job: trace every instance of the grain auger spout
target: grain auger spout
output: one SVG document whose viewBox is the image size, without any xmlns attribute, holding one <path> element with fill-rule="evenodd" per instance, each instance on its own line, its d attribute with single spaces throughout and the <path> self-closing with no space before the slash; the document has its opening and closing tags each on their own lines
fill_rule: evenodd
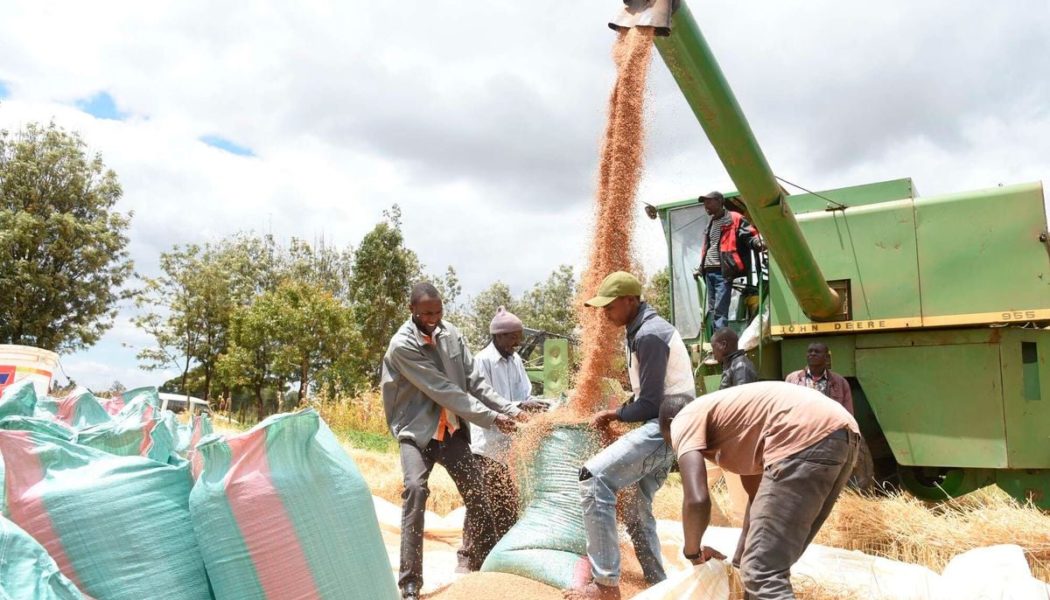
<svg viewBox="0 0 1050 600">
<path fill-rule="evenodd" d="M 815 321 L 832 320 L 841 312 L 842 298 L 829 286 L 784 197 L 785 193 L 778 184 L 725 77 L 685 3 L 679 0 L 626 0 L 624 9 L 608 26 L 617 31 L 633 27 L 653 27 L 654 42 L 738 190 L 752 221 L 762 234 L 770 252 L 782 271 L 805 314 Z"/>
</svg>

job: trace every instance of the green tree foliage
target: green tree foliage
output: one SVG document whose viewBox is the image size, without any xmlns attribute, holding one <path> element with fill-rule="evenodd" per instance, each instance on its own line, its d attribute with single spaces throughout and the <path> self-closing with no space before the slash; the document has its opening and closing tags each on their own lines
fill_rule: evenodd
<svg viewBox="0 0 1050 600">
<path fill-rule="evenodd" d="M 133 269 L 126 250 L 128 240 L 125 234 L 131 217 L 112 210 L 123 194 L 114 171 L 106 169 L 100 155 L 89 157 L 79 134 L 67 132 L 52 123 L 45 127 L 32 123 L 16 134 L 0 130 L 0 295 L 4 307 L 0 314 L 0 342 L 35 346 L 57 351 L 78 350 L 94 344 L 112 324 L 118 301 L 130 296 L 121 287 Z"/>
<path fill-rule="evenodd" d="M 395 204 L 390 211 L 384 211 L 384 220 L 365 236 L 355 252 L 352 275 L 349 283 L 349 287 L 354 316 L 363 343 L 361 360 L 371 368 L 371 382 L 378 383 L 381 361 L 391 337 L 407 316 L 407 307 L 411 285 L 420 278 L 421 269 L 417 255 L 405 246 L 401 228 L 401 210 Z"/>
<path fill-rule="evenodd" d="M 282 362 L 279 325 L 277 320 L 282 309 L 280 300 L 275 293 L 265 293 L 248 306 L 239 307 L 233 312 L 230 322 L 230 344 L 217 363 L 218 372 L 222 380 L 234 386 L 242 386 L 250 390 L 255 401 L 256 415 L 260 419 L 277 407 L 266 407 L 264 400 L 264 389 L 276 387 L 280 393 L 283 386 L 278 385 L 288 376 L 289 365 Z"/>
<path fill-rule="evenodd" d="M 545 281 L 538 283 L 530 290 L 524 294 L 519 304 L 519 316 L 528 328 L 538 329 L 565 336 L 573 336 L 578 325 L 573 303 L 578 291 L 578 285 L 571 265 L 561 265 L 551 273 Z"/>
<path fill-rule="evenodd" d="M 352 311 L 343 305 L 328 291 L 316 284 L 289 280 L 280 285 L 275 291 L 257 300 L 270 307 L 273 326 L 279 345 L 277 363 L 278 371 L 287 371 L 289 378 L 299 380 L 298 403 L 305 401 L 313 377 L 351 393 L 358 391 L 365 382 L 363 377 L 355 377 L 356 373 L 368 372 L 358 363 L 362 347 L 361 339 L 354 324 Z"/>
<path fill-rule="evenodd" d="M 650 277 L 643 291 L 643 297 L 647 303 L 649 303 L 660 316 L 671 321 L 670 281 L 669 270 L 665 267 Z"/>
<path fill-rule="evenodd" d="M 353 251 L 348 248 L 341 251 L 326 245 L 324 238 L 312 245 L 300 239 L 293 238 L 282 256 L 280 270 L 281 279 L 300 282 L 317 286 L 340 300 L 348 300 L 350 296 L 349 286 L 353 267 Z"/>
<path fill-rule="evenodd" d="M 144 368 L 152 370 L 176 367 L 182 374 L 184 393 L 188 393 L 188 375 L 195 364 L 199 367 L 204 398 L 210 399 L 218 358 L 227 349 L 231 318 L 236 309 L 249 305 L 257 294 L 277 288 L 279 251 L 271 238 L 241 235 L 214 245 L 177 247 L 161 255 L 160 263 L 162 275 L 143 279 L 144 286 L 136 301 L 142 311 L 133 321 L 156 340 L 157 346 L 140 349 L 138 356 Z"/>
</svg>

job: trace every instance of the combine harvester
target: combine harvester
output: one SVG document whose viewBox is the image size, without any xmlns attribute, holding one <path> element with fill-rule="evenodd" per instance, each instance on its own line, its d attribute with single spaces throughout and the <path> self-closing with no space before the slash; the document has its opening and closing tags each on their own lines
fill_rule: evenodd
<svg viewBox="0 0 1050 600">
<path fill-rule="evenodd" d="M 835 371 L 849 379 L 859 422 L 873 457 L 877 479 L 895 481 L 918 497 L 944 500 L 994 483 L 1019 500 L 1050 509 L 1050 251 L 1042 185 L 1037 182 L 931 197 L 919 197 L 909 178 L 789 197 L 779 184 L 686 3 L 669 0 L 631 0 L 610 28 L 653 27 L 655 44 L 737 188 L 725 194 L 729 203 L 749 217 L 768 245 L 768 267 L 759 259 L 746 279 L 737 281 L 735 328 L 741 330 L 758 315 L 757 330 L 768 330 L 755 352 L 762 378 L 777 379 L 804 365 L 807 345 L 821 341 L 833 352 Z M 697 361 L 710 336 L 710 325 L 704 322 L 705 288 L 693 278 L 709 217 L 701 204 L 692 198 L 646 209 L 652 218 L 659 217 L 667 240 L 673 320 Z M 716 367 L 701 365 L 705 388 L 717 387 Z M 750 302 L 740 291 L 756 291 Z"/>
</svg>

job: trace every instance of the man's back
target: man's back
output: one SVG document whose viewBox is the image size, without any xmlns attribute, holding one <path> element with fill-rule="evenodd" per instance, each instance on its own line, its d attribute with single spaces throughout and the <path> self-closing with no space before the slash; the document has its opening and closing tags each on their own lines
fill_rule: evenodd
<svg viewBox="0 0 1050 600">
<path fill-rule="evenodd" d="M 701 450 L 705 456 L 731 472 L 747 475 L 760 473 L 764 466 L 796 453 L 839 429 L 845 428 L 860 433 L 855 420 L 839 405 L 814 390 L 781 382 L 763 381 L 720 390 L 703 396 L 684 408 L 671 423 L 672 438 L 680 456 L 690 450 Z"/>
</svg>

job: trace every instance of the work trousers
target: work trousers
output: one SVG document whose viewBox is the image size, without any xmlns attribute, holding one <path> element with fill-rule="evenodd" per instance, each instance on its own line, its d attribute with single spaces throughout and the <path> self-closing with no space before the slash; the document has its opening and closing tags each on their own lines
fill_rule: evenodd
<svg viewBox="0 0 1050 600">
<path fill-rule="evenodd" d="M 497 543 L 514 525 L 518 520 L 519 499 L 517 490 L 509 468 L 504 464 L 481 455 L 475 455 L 474 459 L 480 472 L 483 485 L 481 489 L 483 497 L 482 502 L 486 509 L 488 519 L 469 519 L 464 523 L 463 544 L 465 548 L 474 545 L 473 539 L 480 536 L 495 540 L 493 544 Z M 477 571 L 482 564 L 470 562 L 469 557 L 460 554 L 460 565 Z M 486 531 L 478 532 L 478 528 L 485 528 Z"/>
<path fill-rule="evenodd" d="M 623 518 L 647 583 L 654 584 L 666 579 L 661 560 L 661 548 L 652 511 L 653 498 L 666 479 L 675 456 L 661 436 L 657 421 L 653 419 L 623 436 L 586 462 L 581 472 L 580 487 L 587 542 L 587 552 L 592 568 L 592 577 L 596 583 L 606 586 L 618 586 L 620 579 L 620 553 L 616 516 L 617 493 L 623 490 L 628 490 Z"/>
<path fill-rule="evenodd" d="M 400 440 L 400 455 L 404 480 L 400 560 L 398 586 L 403 588 L 411 582 L 422 588 L 423 539 L 425 506 L 429 493 L 428 480 L 435 464 L 441 464 L 450 475 L 466 506 L 465 529 L 469 528 L 473 533 L 471 537 L 465 536 L 458 554 L 463 560 L 476 569 L 483 562 L 496 541 L 491 532 L 492 527 L 484 505 L 483 478 L 469 446 L 466 428 L 462 427 L 443 441 L 432 440 L 422 449 L 410 440 Z"/>
<path fill-rule="evenodd" d="M 704 270 L 704 277 L 706 285 L 708 319 L 712 319 L 712 334 L 728 325 L 728 314 L 731 301 L 732 282 L 724 277 L 720 270 Z"/>
<path fill-rule="evenodd" d="M 790 569 L 813 539 L 830 513 L 835 502 L 850 476 L 857 458 L 859 435 L 843 428 L 796 454 L 765 467 L 760 485 L 750 508 L 750 523 L 740 567 L 747 600 L 791 600 L 795 598 L 790 582 Z"/>
</svg>

